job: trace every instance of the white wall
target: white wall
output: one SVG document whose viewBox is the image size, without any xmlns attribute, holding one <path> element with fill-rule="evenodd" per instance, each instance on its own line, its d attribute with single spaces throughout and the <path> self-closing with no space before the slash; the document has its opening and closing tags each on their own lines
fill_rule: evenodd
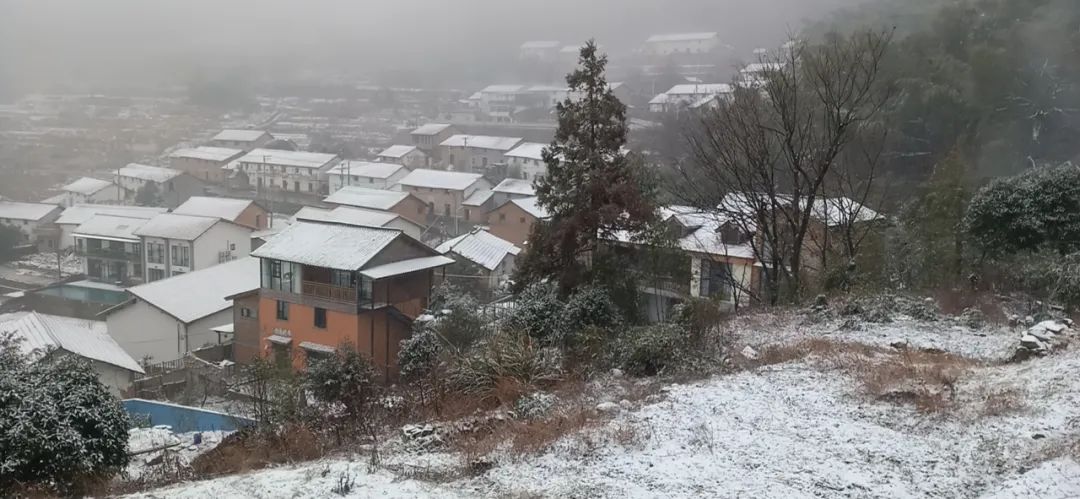
<svg viewBox="0 0 1080 499">
<path fill-rule="evenodd" d="M 92 367 L 98 377 L 99 381 L 107 387 L 111 393 L 117 396 L 122 396 L 131 385 L 135 375 L 132 371 L 110 364 L 98 361 L 91 361 Z"/>
<path fill-rule="evenodd" d="M 125 351 L 140 363 L 145 356 L 151 356 L 151 363 L 155 363 L 179 359 L 188 351 L 195 350 L 207 344 L 217 344 L 217 334 L 209 329 L 232 322 L 232 312 L 231 307 L 186 325 L 143 300 L 136 298 L 136 302 L 123 307 L 109 314 L 106 318 L 109 333 Z"/>
<path fill-rule="evenodd" d="M 222 263 L 219 258 L 219 252 L 230 250 L 232 259 L 237 259 L 247 256 L 250 251 L 250 239 L 252 230 L 232 223 L 219 222 L 204 233 L 193 244 L 193 270 L 204 269 Z"/>
</svg>

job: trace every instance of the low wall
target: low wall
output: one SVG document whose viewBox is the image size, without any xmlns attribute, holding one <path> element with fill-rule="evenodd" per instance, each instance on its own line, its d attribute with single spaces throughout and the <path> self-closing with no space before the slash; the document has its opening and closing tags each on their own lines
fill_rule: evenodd
<svg viewBox="0 0 1080 499">
<path fill-rule="evenodd" d="M 166 402 L 141 399 L 124 399 L 122 403 L 126 411 L 133 416 L 137 415 L 144 418 L 148 418 L 151 425 L 167 425 L 171 427 L 173 432 L 181 433 L 195 431 L 233 431 L 245 426 L 249 426 L 255 423 L 251 419 L 219 412 L 174 404 Z"/>
</svg>

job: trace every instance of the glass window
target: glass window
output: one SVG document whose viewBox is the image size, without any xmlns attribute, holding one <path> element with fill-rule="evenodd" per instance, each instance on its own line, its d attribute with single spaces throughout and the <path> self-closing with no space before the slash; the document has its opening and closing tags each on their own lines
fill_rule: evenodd
<svg viewBox="0 0 1080 499">
<path fill-rule="evenodd" d="M 314 310 L 314 325 L 316 328 L 325 329 L 327 326 L 327 313 L 326 309 L 316 307 Z"/>
<path fill-rule="evenodd" d="M 289 306 L 288 302 L 278 300 L 276 303 L 276 316 L 277 320 L 283 321 L 287 321 L 289 318 Z"/>
</svg>

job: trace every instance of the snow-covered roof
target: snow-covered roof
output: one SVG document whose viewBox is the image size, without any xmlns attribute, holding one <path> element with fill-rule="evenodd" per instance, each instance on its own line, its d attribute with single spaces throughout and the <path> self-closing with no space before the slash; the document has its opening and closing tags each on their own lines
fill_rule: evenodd
<svg viewBox="0 0 1080 499">
<path fill-rule="evenodd" d="M 531 181 L 518 179 L 507 178 L 494 187 L 493 191 L 497 193 L 501 193 L 528 196 L 528 197 L 535 196 L 535 189 Z"/>
<path fill-rule="evenodd" d="M 745 66 L 740 72 L 746 74 L 753 74 L 773 70 L 779 70 L 784 68 L 786 64 L 779 62 L 758 62 L 756 63 L 751 63 Z"/>
<path fill-rule="evenodd" d="M 114 184 L 109 181 L 87 177 L 82 177 L 62 187 L 62 191 L 85 195 L 89 196 L 101 191 Z"/>
<path fill-rule="evenodd" d="M 476 230 L 467 234 L 448 240 L 437 247 L 436 251 L 443 254 L 451 252 L 488 270 L 494 270 L 500 265 L 507 255 L 517 255 L 521 252 L 521 248 L 484 230 Z"/>
<path fill-rule="evenodd" d="M 138 242 L 139 238 L 134 232 L 146 223 L 149 219 L 100 214 L 93 216 L 73 231 L 73 236 L 83 236 L 98 239 L 103 239 L 130 242 Z"/>
<path fill-rule="evenodd" d="M 560 42 L 556 41 L 525 41 L 519 48 L 526 49 L 551 49 L 556 48 L 560 46 Z"/>
<path fill-rule="evenodd" d="M 831 227 L 846 224 L 854 218 L 855 223 L 865 222 L 882 219 L 881 215 L 874 210 L 847 197 L 837 197 L 817 200 L 814 207 L 813 214 L 818 219 L 827 223 Z"/>
<path fill-rule="evenodd" d="M 550 216 L 546 209 L 539 206 L 537 197 L 529 197 L 527 198 L 520 198 L 512 199 L 509 201 L 536 218 L 542 220 L 549 218 Z"/>
<path fill-rule="evenodd" d="M 399 191 L 392 191 L 355 186 L 345 186 L 324 199 L 325 203 L 381 210 L 387 210 L 391 209 L 411 194 Z"/>
<path fill-rule="evenodd" d="M 40 201 L 40 203 L 45 204 L 62 205 L 67 199 L 67 193 L 62 193 L 46 198 Z"/>
<path fill-rule="evenodd" d="M 193 196 L 173 210 L 173 214 L 220 218 L 231 221 L 235 221 L 247 209 L 253 204 L 254 200 L 219 197 Z"/>
<path fill-rule="evenodd" d="M 212 140 L 217 141 L 244 142 L 253 142 L 258 140 L 268 133 L 268 132 L 261 130 L 231 129 L 226 129 L 214 136 Z"/>
<path fill-rule="evenodd" d="M 192 322 L 229 308 L 232 302 L 225 297 L 260 287 L 260 264 L 257 258 L 244 257 L 240 259 L 184 274 L 130 288 L 129 293 L 185 323 Z"/>
<path fill-rule="evenodd" d="M 399 159 L 414 151 L 418 151 L 417 147 L 409 145 L 392 145 L 379 153 L 378 156 L 383 157 Z"/>
<path fill-rule="evenodd" d="M 684 251 L 715 256 L 739 258 L 750 260 L 756 259 L 751 244 L 737 244 L 725 243 L 722 238 L 721 228 L 732 219 L 728 214 L 721 212 L 714 212 L 706 213 L 692 207 L 680 206 L 669 206 L 660 208 L 660 217 L 664 220 L 675 220 L 687 230 L 677 241 L 678 247 Z M 612 239 L 625 243 L 641 244 L 632 238 L 630 234 L 625 232 L 617 232 Z"/>
<path fill-rule="evenodd" d="M 579 54 L 581 47 L 574 45 L 567 45 L 560 48 L 560 53 L 565 54 Z"/>
<path fill-rule="evenodd" d="M 237 157 L 243 154 L 243 150 L 229 148 L 204 146 L 193 148 L 188 148 L 177 150 L 169 155 L 170 158 L 182 158 L 221 162 L 228 161 Z"/>
<path fill-rule="evenodd" d="M 726 83 L 709 83 L 705 84 L 680 84 L 674 86 L 665 93 L 670 97 L 673 96 L 698 95 L 706 95 L 731 93 L 733 89 L 731 85 Z"/>
<path fill-rule="evenodd" d="M 398 182 L 401 185 L 413 187 L 433 188 L 455 190 L 464 190 L 472 186 L 482 178 L 482 175 L 473 173 L 457 172 L 423 169 L 418 169 L 412 171 Z"/>
<path fill-rule="evenodd" d="M 652 35 L 645 41 L 648 43 L 673 42 L 692 41 L 699 41 L 717 38 L 717 32 L 697 32 L 695 33 L 682 33 L 666 34 Z"/>
<path fill-rule="evenodd" d="M 332 223 L 323 223 L 307 221 L 298 221 L 272 238 L 252 253 L 256 257 L 273 259 L 332 269 L 353 271 L 361 268 L 403 233 L 398 230 Z"/>
<path fill-rule="evenodd" d="M 525 85 L 503 84 L 493 84 L 495 85 L 490 85 L 480 90 L 480 93 L 514 93 L 519 92 L 525 88 Z"/>
<path fill-rule="evenodd" d="M 344 175 L 382 179 L 386 179 L 396 174 L 407 167 L 400 164 L 392 163 L 369 162 L 363 161 L 350 160 L 343 161 L 327 171 L 328 174 L 337 175 Z"/>
<path fill-rule="evenodd" d="M 98 214 L 104 214 L 135 218 L 149 219 L 159 214 L 167 212 L 167 208 L 92 204 L 76 204 L 64 210 L 54 223 L 61 224 L 81 224 Z"/>
<path fill-rule="evenodd" d="M 300 221 L 333 222 L 351 225 L 374 227 L 384 227 L 400 217 L 397 213 L 342 206 L 329 210 L 322 209 L 308 206 L 301 209 L 294 215 L 294 219 Z"/>
<path fill-rule="evenodd" d="M 462 205 L 478 207 L 484 204 L 494 196 L 494 192 L 490 190 L 478 190 L 474 192 L 467 198 L 463 200 Z"/>
<path fill-rule="evenodd" d="M 148 221 L 141 227 L 135 231 L 136 235 L 141 236 L 193 241 L 198 238 L 217 223 L 223 223 L 219 218 L 206 216 L 188 215 L 169 213 L 165 213 L 156 216 Z"/>
<path fill-rule="evenodd" d="M 669 95 L 665 93 L 662 93 L 657 95 L 648 102 L 650 104 L 664 104 L 669 103 L 670 99 Z"/>
<path fill-rule="evenodd" d="M 52 204 L 19 202 L 0 200 L 0 219 L 6 219 L 36 221 L 41 219 L 58 209 L 57 205 Z"/>
<path fill-rule="evenodd" d="M 557 92 L 555 93 L 564 92 L 570 92 L 570 88 L 566 86 L 562 85 L 534 85 L 526 88 L 525 91 L 530 92 L 544 93 Z"/>
<path fill-rule="evenodd" d="M 425 136 L 434 135 L 441 133 L 453 125 L 447 124 L 430 123 L 421 126 L 415 129 L 410 133 L 413 135 L 421 135 Z"/>
<path fill-rule="evenodd" d="M 328 345 L 307 341 L 301 341 L 298 346 L 303 349 L 310 351 L 327 354 L 333 354 L 336 350 L 335 346 Z"/>
<path fill-rule="evenodd" d="M 0 315 L 0 331 L 13 333 L 22 340 L 19 344 L 20 349 L 29 354 L 36 351 L 42 353 L 51 349 L 60 349 L 91 360 L 109 364 L 139 373 L 144 372 L 140 365 L 109 336 L 105 322 L 42 314 L 32 312 L 18 312 Z"/>
<path fill-rule="evenodd" d="M 131 163 L 118 170 L 118 176 L 133 178 L 151 182 L 160 183 L 165 182 L 182 174 L 182 171 L 170 168 L 152 166 L 133 163 Z"/>
<path fill-rule="evenodd" d="M 446 147 L 464 147 L 505 151 L 509 151 L 519 144 L 524 139 L 515 137 L 507 137 L 474 135 L 460 134 L 449 137 L 439 145 Z"/>
<path fill-rule="evenodd" d="M 318 169 L 338 160 L 337 156 L 332 154 L 297 151 L 290 151 L 259 148 L 251 151 L 238 160 L 243 163 L 268 164 L 300 168 Z"/>
<path fill-rule="evenodd" d="M 453 259 L 442 256 L 429 256 L 404 260 L 376 266 L 362 270 L 361 274 L 371 279 L 381 279 L 445 266 L 454 263 Z"/>
<path fill-rule="evenodd" d="M 505 156 L 510 157 L 516 157 L 541 161 L 543 160 L 542 155 L 542 151 L 549 146 L 549 144 L 530 142 L 523 142 L 506 153 Z"/>
</svg>

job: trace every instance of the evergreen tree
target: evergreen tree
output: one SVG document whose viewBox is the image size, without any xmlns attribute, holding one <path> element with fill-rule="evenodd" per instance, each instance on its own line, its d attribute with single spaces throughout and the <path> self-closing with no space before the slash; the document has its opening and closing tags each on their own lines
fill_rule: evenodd
<svg viewBox="0 0 1080 499">
<path fill-rule="evenodd" d="M 137 191 L 135 199 L 135 204 L 139 206 L 155 207 L 160 206 L 163 202 L 158 188 L 156 184 L 152 182 L 149 182 Z"/>
<path fill-rule="evenodd" d="M 542 152 L 548 170 L 547 175 L 535 181 L 539 205 L 549 212 L 550 220 L 536 228 L 530 238 L 528 254 L 515 281 L 519 288 L 545 278 L 556 279 L 564 296 L 587 278 L 583 260 L 594 255 L 599 240 L 621 231 L 640 232 L 654 217 L 653 193 L 644 180 L 641 163 L 624 152 L 627 130 L 625 105 L 614 95 L 605 78 L 606 56 L 598 54 L 596 44 L 591 40 L 581 49 L 579 67 L 567 77 L 571 96 L 557 106 L 558 126 L 552 145 Z"/>
<path fill-rule="evenodd" d="M 936 166 L 927 184 L 927 191 L 913 207 L 906 221 L 919 246 L 913 253 L 917 256 L 916 268 L 920 269 L 922 284 L 931 286 L 949 284 L 962 274 L 966 235 L 962 224 L 971 194 L 967 183 L 968 165 L 959 152 L 954 150 L 948 157 Z"/>
</svg>

